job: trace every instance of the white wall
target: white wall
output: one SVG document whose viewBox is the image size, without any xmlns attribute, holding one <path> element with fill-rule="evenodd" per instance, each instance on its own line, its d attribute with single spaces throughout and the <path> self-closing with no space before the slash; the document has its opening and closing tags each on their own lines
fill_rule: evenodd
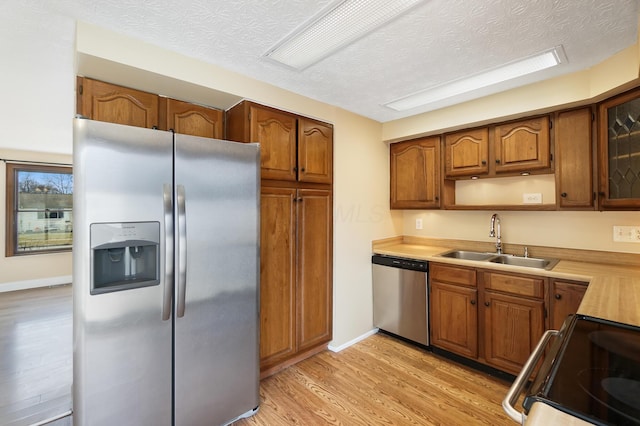
<svg viewBox="0 0 640 426">
<path fill-rule="evenodd" d="M 0 27 L 0 55 L 3 59 L 0 74 L 0 91 L 2 98 L 0 105 L 0 116 L 2 120 L 2 137 L 0 141 L 0 159 L 70 163 L 72 140 L 71 122 L 75 109 L 74 86 L 74 55 L 75 21 L 63 17 L 32 12 L 26 7 L 13 2 L 6 2 L 0 8 L 4 22 Z M 71 277 L 71 253 L 46 254 L 5 258 L 5 184 L 6 174 L 4 162 L 0 162 L 0 292 L 19 288 L 68 283 Z"/>
<path fill-rule="evenodd" d="M 490 216 L 494 213 L 499 213 L 501 220 L 502 242 L 506 243 L 558 247 L 591 250 L 640 253 L 640 244 L 613 242 L 613 225 L 640 226 L 640 212 L 615 212 L 541 211 L 537 212 L 525 211 L 404 211 L 403 234 L 410 235 L 437 238 L 456 239 L 476 241 L 496 241 L 489 237 Z M 423 230 L 415 230 L 415 220 L 419 218 L 423 219 Z"/>
</svg>

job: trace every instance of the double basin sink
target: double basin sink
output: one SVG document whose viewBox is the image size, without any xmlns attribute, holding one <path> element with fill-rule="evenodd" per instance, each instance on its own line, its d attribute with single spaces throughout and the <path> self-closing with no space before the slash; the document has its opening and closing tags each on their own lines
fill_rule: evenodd
<svg viewBox="0 0 640 426">
<path fill-rule="evenodd" d="M 540 258 L 524 257 L 513 255 L 493 253 L 458 250 L 451 250 L 441 254 L 438 256 L 448 258 L 486 262 L 539 269 L 550 270 L 558 263 L 559 259 L 547 258 Z"/>
</svg>

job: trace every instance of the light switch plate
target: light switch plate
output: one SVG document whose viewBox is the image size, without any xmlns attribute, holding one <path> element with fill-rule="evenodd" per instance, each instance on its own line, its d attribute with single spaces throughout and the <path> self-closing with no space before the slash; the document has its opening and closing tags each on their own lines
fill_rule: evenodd
<svg viewBox="0 0 640 426">
<path fill-rule="evenodd" d="M 613 242 L 631 242 L 640 243 L 640 226 L 613 226 Z"/>
</svg>

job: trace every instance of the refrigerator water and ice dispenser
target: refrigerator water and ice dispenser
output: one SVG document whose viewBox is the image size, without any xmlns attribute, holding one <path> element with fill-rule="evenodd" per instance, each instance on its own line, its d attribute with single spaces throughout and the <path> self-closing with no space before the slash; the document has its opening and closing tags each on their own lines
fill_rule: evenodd
<svg viewBox="0 0 640 426">
<path fill-rule="evenodd" d="M 155 285 L 159 284 L 159 254 L 160 226 L 159 222 L 129 222 L 125 223 L 95 223 L 90 225 L 91 253 L 91 279 L 90 294 L 94 295 Z"/>
</svg>

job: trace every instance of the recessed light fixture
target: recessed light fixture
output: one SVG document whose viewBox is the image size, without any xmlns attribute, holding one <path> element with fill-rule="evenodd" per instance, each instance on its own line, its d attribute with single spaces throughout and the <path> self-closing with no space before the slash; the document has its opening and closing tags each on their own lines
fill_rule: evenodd
<svg viewBox="0 0 640 426">
<path fill-rule="evenodd" d="M 378 28 L 404 13 L 425 0 L 341 0 L 325 9 L 295 30 L 267 52 L 263 56 L 297 70 L 302 70 Z"/>
<path fill-rule="evenodd" d="M 464 78 L 423 90 L 408 96 L 403 97 L 385 104 L 386 107 L 399 111 L 403 111 L 437 102 L 446 99 L 517 78 L 556 66 L 567 61 L 562 46 L 557 46 L 544 52 L 511 62 L 502 66 Z"/>
</svg>

